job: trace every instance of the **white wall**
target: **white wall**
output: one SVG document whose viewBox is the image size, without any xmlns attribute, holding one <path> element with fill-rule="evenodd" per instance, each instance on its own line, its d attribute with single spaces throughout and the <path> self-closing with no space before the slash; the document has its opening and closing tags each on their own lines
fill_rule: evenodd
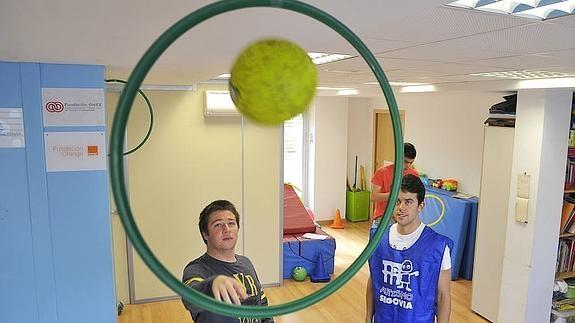
<svg viewBox="0 0 575 323">
<path fill-rule="evenodd" d="M 372 177 L 373 151 L 373 110 L 369 103 L 369 99 L 365 98 L 349 98 L 348 121 L 348 138 L 347 143 L 348 147 L 347 164 L 347 175 L 350 185 L 353 185 L 354 175 L 355 156 L 358 156 L 357 179 L 357 183 L 360 184 L 359 165 L 364 166 L 366 174 L 366 185 L 369 190 L 371 186 L 370 182 Z"/>
<path fill-rule="evenodd" d="M 316 103 L 314 99 L 307 111 L 307 136 L 306 140 L 308 144 L 303 146 L 307 148 L 307 167 L 306 165 L 307 173 L 307 178 L 306 179 L 307 183 L 306 196 L 305 201 L 308 208 L 315 211 L 315 166 L 315 119 Z"/>
<path fill-rule="evenodd" d="M 348 99 L 339 97 L 318 97 L 310 113 L 310 123 L 313 119 L 314 124 L 309 126 L 313 137 L 314 155 L 313 165 L 315 169 L 313 180 L 314 193 L 312 207 L 316 220 L 332 220 L 336 209 L 340 210 L 343 217 L 345 211 L 347 156 L 348 128 Z"/>
<path fill-rule="evenodd" d="M 544 322 L 549 319 L 549 313 L 556 261 L 562 203 L 562 199 L 572 98 L 572 89 L 536 89 L 534 90 L 520 90 L 518 94 L 513 160 L 508 211 L 509 216 L 507 220 L 506 237 L 498 320 L 500 322 L 525 322 L 533 323 Z M 527 223 L 515 221 L 515 208 L 517 192 L 517 176 L 525 173 L 530 175 L 528 210 Z"/>
<path fill-rule="evenodd" d="M 256 125 L 246 120 L 242 128 L 240 118 L 204 118 L 203 113 L 203 90 L 220 90 L 226 86 L 214 85 L 203 85 L 193 92 L 173 91 L 147 91 L 148 95 L 154 106 L 154 128 L 149 140 L 139 151 L 127 157 L 130 199 L 135 219 L 143 235 L 158 258 L 176 277 L 180 277 L 184 266 L 191 260 L 203 254 L 206 250 L 197 226 L 199 213 L 205 205 L 216 199 L 228 199 L 234 203 L 241 215 L 240 234 L 236 248 L 236 253 L 248 255 L 255 266 L 262 284 L 275 285 L 281 283 L 280 262 L 280 216 L 281 200 L 280 196 L 281 134 L 279 127 L 264 127 Z M 157 279 L 138 257 L 134 256 L 135 297 L 139 300 L 173 296 L 173 292 Z M 149 124 L 148 111 L 139 98 L 132 109 L 128 126 L 128 147 L 133 147 L 142 139 Z M 126 252 L 123 244 L 125 240 L 116 218 L 113 223 L 114 227 L 117 284 L 120 297 L 125 301 L 126 293 L 127 271 L 125 267 Z M 107 93 L 107 103 L 111 110 L 117 105 L 118 93 Z"/>
<path fill-rule="evenodd" d="M 432 178 L 456 178 L 459 182 L 459 191 L 474 195 L 479 195 L 482 148 L 483 144 L 483 122 L 487 119 L 489 108 L 494 104 L 502 101 L 505 93 L 483 92 L 474 93 L 470 92 L 443 92 L 439 93 L 395 93 L 398 104 L 400 110 L 405 110 L 405 127 L 404 138 L 415 145 L 418 153 L 415 164 L 417 169 Z M 356 152 L 361 160 L 370 160 L 369 166 L 366 170 L 370 173 L 372 157 L 373 127 L 373 108 L 383 109 L 387 108 L 386 100 L 382 97 L 369 99 L 355 98 L 350 98 L 349 123 L 349 135 L 351 143 L 354 147 L 348 155 L 348 162 L 354 159 Z M 348 176 L 353 176 L 353 164 L 348 169 Z"/>
</svg>

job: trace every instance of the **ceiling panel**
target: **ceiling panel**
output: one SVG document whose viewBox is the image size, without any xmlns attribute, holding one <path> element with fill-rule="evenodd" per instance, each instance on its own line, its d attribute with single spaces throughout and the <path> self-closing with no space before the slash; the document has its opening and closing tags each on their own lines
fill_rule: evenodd
<svg viewBox="0 0 575 323">
<path fill-rule="evenodd" d="M 478 82 L 482 81 L 501 80 L 500 78 L 490 77 L 486 77 L 470 75 L 456 75 L 452 76 L 441 76 L 430 78 L 430 82 L 436 84 L 441 83 L 464 82 Z"/>
<path fill-rule="evenodd" d="M 542 22 L 536 22 L 528 25 L 515 27 L 453 40 L 449 43 L 454 47 L 465 47 L 470 49 L 500 51 L 524 54 L 534 54 L 543 52 L 570 49 L 575 48 L 575 27 L 557 24 L 550 24 Z"/>
<path fill-rule="evenodd" d="M 392 58 L 384 58 L 376 57 L 380 65 L 384 71 L 390 70 L 414 68 L 419 67 L 441 64 L 441 62 L 430 61 L 424 60 L 410 59 Z M 348 70 L 353 70 L 370 71 L 369 67 L 361 57 L 357 57 L 333 63 L 322 65 L 318 68 L 323 69 Z"/>
<path fill-rule="evenodd" d="M 409 41 L 390 40 L 384 39 L 376 39 L 367 37 L 363 37 L 362 40 L 368 47 L 373 54 L 381 53 L 382 52 L 394 50 L 407 47 L 413 46 L 418 44 L 417 42 Z"/>
<path fill-rule="evenodd" d="M 388 52 L 378 56 L 382 57 L 412 59 L 426 60 L 444 62 L 461 62 L 465 61 L 510 56 L 512 54 L 501 51 L 493 50 L 487 50 L 475 48 L 471 48 L 467 46 L 460 46 L 462 42 L 455 40 L 450 40 L 441 42 L 421 45 L 409 48 L 401 49 Z M 457 45 L 453 46 L 450 42 L 457 42 Z"/>
<path fill-rule="evenodd" d="M 421 70 L 416 71 L 407 69 L 403 70 L 397 70 L 387 71 L 386 74 L 390 80 L 398 81 L 411 82 L 415 82 L 422 77 L 438 76 L 443 74 L 435 72 L 429 72 Z M 375 77 L 369 80 L 374 82 Z"/>
<path fill-rule="evenodd" d="M 441 64 L 419 68 L 411 69 L 409 70 L 415 73 L 423 72 L 423 71 L 431 73 L 432 72 L 437 74 L 435 75 L 466 75 L 474 73 L 478 73 L 492 71 L 504 71 L 508 69 L 504 68 L 501 68 L 489 66 L 485 66 L 469 64 L 464 64 L 449 63 L 445 64 Z"/>
<path fill-rule="evenodd" d="M 357 34 L 375 55 L 389 79 L 396 81 L 470 81 L 469 73 L 502 69 L 543 69 L 553 71 L 572 71 L 575 67 L 575 16 L 563 17 L 542 22 L 490 13 L 443 7 L 450 0 L 360 0 L 352 1 L 310 0 L 311 3 L 337 18 Z M 106 75 L 126 78 L 145 51 L 159 35 L 185 15 L 213 1 L 209 0 L 121 1 L 103 0 L 92 2 L 65 0 L 0 0 L 0 60 L 92 64 L 106 65 Z M 280 37 L 293 40 L 308 51 L 339 53 L 357 55 L 356 50 L 333 30 L 310 18 L 290 11 L 266 8 L 252 8 L 223 14 L 198 25 L 178 39 L 159 59 L 146 79 L 147 83 L 178 84 L 189 84 L 207 80 L 228 71 L 239 51 L 250 42 L 262 37 Z M 321 82 L 337 84 L 361 84 L 375 80 L 373 74 L 361 57 L 319 66 Z"/>
<path fill-rule="evenodd" d="M 565 16 L 558 18 L 553 19 L 546 21 L 549 23 L 561 24 L 566 25 L 575 26 L 575 16 L 573 15 L 567 15 L 569 16 Z"/>
<path fill-rule="evenodd" d="M 346 41 L 338 34 L 329 30 L 324 32 L 320 35 L 316 34 L 313 43 L 308 44 L 306 48 L 310 51 L 316 51 L 323 52 L 328 51 L 331 53 L 346 54 L 354 56 L 360 55 L 359 53 L 351 44 Z M 385 39 L 376 39 L 367 37 L 367 36 L 355 33 L 374 55 L 382 52 L 413 46 L 418 44 L 417 42 Z"/>
<path fill-rule="evenodd" d="M 381 38 L 424 43 L 433 42 L 441 40 L 457 38 L 469 35 L 478 34 L 508 28 L 525 24 L 529 22 L 525 19 L 468 10 L 456 8 L 442 7 L 438 7 L 419 14 L 406 17 L 382 30 L 372 30 L 373 34 L 365 33 L 366 36 L 372 38 Z"/>
<path fill-rule="evenodd" d="M 573 49 L 567 49 L 565 50 L 544 52 L 540 54 L 547 56 L 565 59 L 563 62 L 568 64 L 571 63 L 575 63 L 575 48 L 571 48 Z"/>
<path fill-rule="evenodd" d="M 488 59 L 474 61 L 475 64 L 482 65 L 494 66 L 507 69 L 508 70 L 540 70 L 552 67 L 562 66 L 565 62 L 565 60 L 559 58 L 541 54 L 528 54 L 526 55 L 518 55 L 507 57 Z M 575 66 L 575 59 L 573 63 Z"/>
</svg>

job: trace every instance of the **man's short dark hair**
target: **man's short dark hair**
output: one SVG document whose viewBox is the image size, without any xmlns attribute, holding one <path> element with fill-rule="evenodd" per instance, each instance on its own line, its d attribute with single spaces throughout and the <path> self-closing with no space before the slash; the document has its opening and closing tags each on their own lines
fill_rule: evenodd
<svg viewBox="0 0 575 323">
<path fill-rule="evenodd" d="M 416 157 L 416 150 L 413 144 L 409 143 L 410 142 L 405 142 L 404 145 L 404 156 L 410 159 L 415 159 Z"/>
<path fill-rule="evenodd" d="M 417 195 L 418 205 L 424 201 L 425 197 L 425 189 L 424 185 L 419 177 L 412 174 L 408 174 L 403 177 L 401 187 L 401 192 L 416 193 Z"/>
<path fill-rule="evenodd" d="M 240 216 L 233 203 L 226 200 L 216 200 L 209 204 L 201 211 L 198 224 L 200 232 L 205 243 L 207 243 L 206 239 L 203 238 L 203 233 L 208 233 L 208 226 L 209 216 L 213 213 L 219 211 L 229 211 L 233 213 L 235 217 L 238 228 L 239 228 L 239 220 Z"/>
</svg>

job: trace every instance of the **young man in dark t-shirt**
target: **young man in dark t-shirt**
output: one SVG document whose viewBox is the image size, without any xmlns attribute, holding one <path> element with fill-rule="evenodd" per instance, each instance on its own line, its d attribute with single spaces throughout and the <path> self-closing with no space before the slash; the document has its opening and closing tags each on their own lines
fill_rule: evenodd
<svg viewBox="0 0 575 323">
<path fill-rule="evenodd" d="M 199 225 L 200 232 L 206 245 L 206 253 L 191 262 L 185 267 L 182 280 L 185 284 L 207 295 L 224 302 L 238 305 L 267 306 L 267 298 L 262 288 L 253 265 L 247 257 L 235 254 L 235 249 L 239 227 L 239 213 L 231 202 L 223 200 L 217 200 L 205 207 L 200 214 Z M 215 322 L 222 323 L 272 323 L 274 318 L 266 318 L 262 319 L 230 317 L 210 312 L 187 302 L 183 301 L 185 306 L 190 312 L 195 323 Z"/>
</svg>

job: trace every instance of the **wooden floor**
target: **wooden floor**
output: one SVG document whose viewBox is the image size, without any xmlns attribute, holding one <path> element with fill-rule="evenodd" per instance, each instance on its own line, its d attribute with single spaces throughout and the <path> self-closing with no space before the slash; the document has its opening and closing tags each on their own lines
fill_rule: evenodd
<svg viewBox="0 0 575 323">
<path fill-rule="evenodd" d="M 316 322 L 363 322 L 365 313 L 365 288 L 368 275 L 368 268 L 365 264 L 361 270 L 340 289 L 324 300 L 306 309 L 274 318 L 277 323 Z M 134 305 L 127 305 L 119 319 L 120 323 L 160 323 L 192 322 L 192 318 L 178 300 Z M 335 275 L 341 273 L 352 263 L 366 246 L 369 227 L 367 222 L 352 223 L 348 222 L 344 230 L 335 230 L 326 225 L 322 228 L 337 240 L 335 268 Z M 451 322 L 462 322 L 471 323 L 487 321 L 469 309 L 471 294 L 471 281 L 459 280 L 451 282 L 452 305 Z M 300 298 L 311 293 L 325 285 L 312 283 L 308 280 L 304 282 L 296 282 L 292 280 L 284 280 L 284 285 L 279 287 L 265 288 L 270 304 L 278 304 Z"/>
</svg>

